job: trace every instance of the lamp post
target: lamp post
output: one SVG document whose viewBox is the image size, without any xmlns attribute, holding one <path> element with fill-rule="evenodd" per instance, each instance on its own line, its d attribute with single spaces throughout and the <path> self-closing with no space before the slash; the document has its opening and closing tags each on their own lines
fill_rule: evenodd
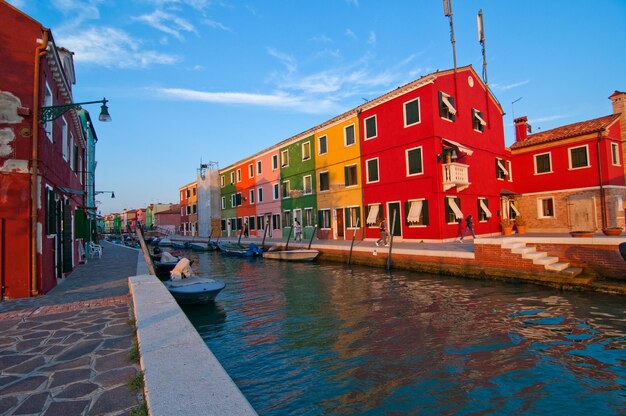
<svg viewBox="0 0 626 416">
<path fill-rule="evenodd" d="M 40 120 L 43 123 L 52 121 L 59 117 L 71 109 L 75 109 L 80 108 L 81 105 L 101 103 L 101 111 L 98 119 L 103 122 L 108 122 L 112 121 L 111 117 L 108 111 L 107 100 L 104 98 L 101 100 L 57 105 L 41 107 Z"/>
</svg>

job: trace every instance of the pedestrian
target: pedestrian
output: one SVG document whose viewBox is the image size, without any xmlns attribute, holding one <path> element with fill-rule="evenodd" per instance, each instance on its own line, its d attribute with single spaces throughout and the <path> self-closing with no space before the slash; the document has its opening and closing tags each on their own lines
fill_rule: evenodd
<svg viewBox="0 0 626 416">
<path fill-rule="evenodd" d="M 244 237 L 247 238 L 249 237 L 249 231 L 248 220 L 245 220 L 244 223 L 243 229 Z"/>
<path fill-rule="evenodd" d="M 302 231 L 300 223 L 297 218 L 294 221 L 294 232 L 295 238 L 294 236 L 294 241 L 302 241 Z"/>
<path fill-rule="evenodd" d="M 386 220 L 383 218 L 379 225 L 380 234 L 380 238 L 376 241 L 376 246 L 380 246 L 380 244 L 384 244 L 382 245 L 387 246 L 389 245 L 388 240 L 388 235 L 386 223 Z"/>
<path fill-rule="evenodd" d="M 460 242 L 462 243 L 465 236 L 470 231 L 474 239 L 476 239 L 476 236 L 474 230 L 473 231 L 472 214 L 468 215 L 466 219 L 465 218 L 466 225 L 465 229 L 459 241 Z"/>
</svg>

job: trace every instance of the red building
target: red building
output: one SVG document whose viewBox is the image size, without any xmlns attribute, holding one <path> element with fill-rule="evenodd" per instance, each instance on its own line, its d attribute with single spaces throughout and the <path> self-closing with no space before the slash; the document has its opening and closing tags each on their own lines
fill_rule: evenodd
<svg viewBox="0 0 626 416">
<path fill-rule="evenodd" d="M 191 213 L 191 207 L 189 203 L 189 200 L 191 196 L 191 190 L 192 184 L 190 183 L 179 188 L 179 196 L 180 218 L 180 227 L 176 231 L 182 235 L 186 235 L 190 227 L 189 217 Z"/>
<path fill-rule="evenodd" d="M 379 238 L 378 224 L 384 215 L 396 239 L 443 240 L 458 236 L 461 220 L 472 213 L 476 234 L 500 233 L 499 215 L 500 195 L 512 187 L 512 176 L 509 156 L 504 144 L 502 108 L 470 65 L 425 76 L 363 105 L 359 116 L 361 148 L 361 164 L 367 238 Z"/>
<path fill-rule="evenodd" d="M 249 159 L 235 167 L 236 185 L 237 192 L 235 196 L 237 204 L 236 212 L 237 218 L 237 229 L 240 234 L 243 230 L 244 224 L 248 223 L 248 231 L 249 235 L 256 235 L 257 226 L 256 221 L 256 215 L 257 191 L 255 188 L 256 181 L 255 176 L 259 174 L 257 165 L 253 159 Z"/>
<path fill-rule="evenodd" d="M 57 284 L 57 279 L 70 272 L 80 260 L 78 237 L 81 231 L 80 219 L 85 217 L 85 154 L 86 144 L 79 118 L 73 109 L 48 122 L 41 122 L 42 107 L 73 103 L 72 86 L 75 82 L 72 53 L 56 45 L 50 30 L 5 2 L 0 2 L 0 37 L 3 43 L 0 67 L 0 186 L 0 297 L 14 298 L 34 296 L 48 292 Z"/>
<path fill-rule="evenodd" d="M 516 118 L 516 141 L 511 147 L 512 154 L 517 176 L 525 179 L 516 183 L 518 212 L 526 219 L 528 229 L 532 231 L 556 231 L 560 232 L 577 231 L 593 231 L 615 227 L 624 228 L 624 200 L 626 196 L 624 157 L 624 126 L 626 122 L 626 93 L 617 91 L 610 98 L 613 102 L 613 114 L 528 135 L 527 117 Z"/>
</svg>

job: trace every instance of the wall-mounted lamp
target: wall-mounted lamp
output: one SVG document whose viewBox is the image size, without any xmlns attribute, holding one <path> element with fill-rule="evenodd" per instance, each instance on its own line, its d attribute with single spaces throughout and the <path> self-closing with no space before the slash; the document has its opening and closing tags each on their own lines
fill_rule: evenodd
<svg viewBox="0 0 626 416">
<path fill-rule="evenodd" d="M 111 198 L 114 199 L 115 197 L 114 191 L 97 191 L 96 190 L 95 195 L 106 193 L 110 193 L 111 194 Z"/>
<path fill-rule="evenodd" d="M 108 122 L 112 121 L 111 117 L 108 111 L 107 101 L 104 97 L 103 100 L 58 105 L 54 106 L 45 106 L 41 108 L 40 122 L 44 123 L 52 121 L 59 117 L 71 109 L 78 109 L 81 105 L 90 104 L 102 103 L 101 107 L 101 111 L 99 116 L 99 120 L 103 122 Z"/>
</svg>

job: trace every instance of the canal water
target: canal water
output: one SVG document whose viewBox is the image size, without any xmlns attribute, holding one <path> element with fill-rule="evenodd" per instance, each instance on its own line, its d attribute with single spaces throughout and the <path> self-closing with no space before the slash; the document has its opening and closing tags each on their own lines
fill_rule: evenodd
<svg viewBox="0 0 626 416">
<path fill-rule="evenodd" d="M 589 293 L 564 292 L 532 285 L 463 279 L 401 271 L 388 274 L 384 270 L 358 266 L 350 268 L 336 263 L 293 264 L 264 260 L 244 260 L 213 253 L 188 253 L 197 272 L 224 280 L 227 285 L 214 304 L 184 308 L 186 314 L 229 374 L 260 415 L 497 415 L 506 414 L 609 415 L 626 413 L 626 321 L 623 297 Z"/>
</svg>

